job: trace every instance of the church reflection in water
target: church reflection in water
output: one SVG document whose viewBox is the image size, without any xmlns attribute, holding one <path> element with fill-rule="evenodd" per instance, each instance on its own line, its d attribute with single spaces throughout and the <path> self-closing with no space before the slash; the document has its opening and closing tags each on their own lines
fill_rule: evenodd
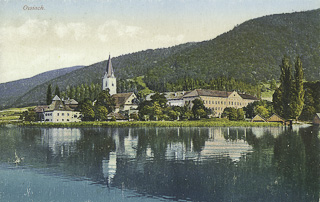
<svg viewBox="0 0 320 202">
<path fill-rule="evenodd" d="M 37 167 L 49 167 L 48 172 L 80 179 L 85 179 L 109 187 L 116 187 L 122 189 L 130 189 L 142 194 L 157 196 L 165 196 L 177 200 L 181 199 L 201 201 L 214 200 L 232 200 L 241 201 L 243 195 L 249 196 L 245 201 L 254 200 L 263 196 L 272 201 L 277 201 L 280 197 L 284 202 L 294 198 L 301 200 L 311 200 L 319 198 L 319 129 L 311 127 L 289 131 L 283 128 L 263 128 L 191 127 L 189 128 L 19 128 L 20 138 L 15 138 L 12 149 L 24 155 L 24 163 Z"/>
</svg>

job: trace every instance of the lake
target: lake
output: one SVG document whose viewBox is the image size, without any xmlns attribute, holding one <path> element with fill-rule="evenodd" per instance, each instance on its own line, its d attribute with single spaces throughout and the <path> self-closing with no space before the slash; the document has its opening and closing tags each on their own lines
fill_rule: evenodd
<svg viewBox="0 0 320 202">
<path fill-rule="evenodd" d="M 272 127 L 259 128 L 225 127 L 147 128 L 48 128 L 5 126 L 0 126 L 0 201 L 153 201 L 319 201 L 320 183 L 320 135 L 319 128 L 311 126 L 302 126 L 291 129 Z"/>
</svg>

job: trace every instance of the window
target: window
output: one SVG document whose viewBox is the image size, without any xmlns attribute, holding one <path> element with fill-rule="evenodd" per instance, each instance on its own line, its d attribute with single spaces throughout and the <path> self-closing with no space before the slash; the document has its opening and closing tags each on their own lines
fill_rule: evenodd
<svg viewBox="0 0 320 202">
<path fill-rule="evenodd" d="M 61 120 L 64 121 L 64 119 Z"/>
<path fill-rule="evenodd" d="M 220 101 L 218 101 L 218 104 L 220 104 Z"/>
<path fill-rule="evenodd" d="M 67 116 L 69 116 L 69 113 L 67 113 Z"/>
<path fill-rule="evenodd" d="M 233 102 L 231 102 L 231 105 L 233 105 Z"/>
<path fill-rule="evenodd" d="M 59 119 L 56 120 L 59 121 Z"/>
<path fill-rule="evenodd" d="M 69 121 L 69 119 L 66 120 Z"/>
<path fill-rule="evenodd" d="M 215 101 L 215 104 L 217 104 L 217 101 Z"/>
<path fill-rule="evenodd" d="M 64 116 L 64 113 L 62 113 L 62 116 Z"/>
<path fill-rule="evenodd" d="M 57 113 L 57 116 L 59 116 L 59 113 Z"/>
</svg>

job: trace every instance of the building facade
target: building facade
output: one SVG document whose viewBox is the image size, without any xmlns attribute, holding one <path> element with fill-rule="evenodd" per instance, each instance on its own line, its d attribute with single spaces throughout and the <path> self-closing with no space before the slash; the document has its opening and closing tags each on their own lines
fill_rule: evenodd
<svg viewBox="0 0 320 202">
<path fill-rule="evenodd" d="M 231 92 L 202 89 L 197 89 L 187 93 L 183 96 L 184 104 L 188 105 L 191 108 L 193 104 L 192 103 L 193 100 L 197 99 L 201 99 L 203 102 L 205 107 L 211 109 L 215 112 L 214 116 L 216 117 L 220 117 L 223 112 L 225 108 L 229 107 L 234 108 L 242 108 L 247 106 L 248 104 L 259 100 L 259 99 L 253 96 L 245 94 L 240 94 L 235 91 Z"/>
<path fill-rule="evenodd" d="M 53 99 L 51 104 L 45 109 L 43 110 L 42 115 L 41 121 L 48 122 L 80 122 L 81 120 L 81 115 L 79 111 L 76 111 L 68 106 L 56 95 Z"/>
</svg>

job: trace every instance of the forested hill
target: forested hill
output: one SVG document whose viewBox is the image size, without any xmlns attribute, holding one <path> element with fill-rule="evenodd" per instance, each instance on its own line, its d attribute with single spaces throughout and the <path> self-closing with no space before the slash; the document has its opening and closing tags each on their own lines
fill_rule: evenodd
<svg viewBox="0 0 320 202">
<path fill-rule="evenodd" d="M 289 56 L 293 61 L 296 56 L 300 55 L 302 59 L 306 80 L 320 80 L 320 9 L 316 10 L 286 14 L 279 14 L 267 16 L 247 21 L 237 26 L 232 30 L 219 36 L 212 40 L 195 43 L 188 43 L 168 48 L 142 51 L 117 57 L 112 59 L 116 77 L 124 79 L 144 75 L 146 84 L 153 90 L 164 90 L 167 83 L 174 83 L 180 79 L 188 78 L 199 79 L 206 81 L 221 76 L 230 77 L 247 82 L 255 83 L 272 79 L 278 79 L 280 72 L 279 65 L 284 55 Z M 47 82 L 44 84 L 33 89 L 17 100 L 14 105 L 26 105 L 43 103 L 45 98 L 46 88 L 48 84 L 58 85 L 62 91 L 68 86 L 74 86 L 86 83 L 100 83 L 106 64 L 106 60 L 78 70 L 76 70 Z"/>
<path fill-rule="evenodd" d="M 227 33 L 225 33 L 212 40 L 197 43 L 193 48 L 174 55 L 163 61 L 159 62 L 150 69 L 146 75 L 151 79 L 147 79 L 147 84 L 151 85 L 157 81 L 174 82 L 177 78 L 190 77 L 195 77 L 206 80 L 213 77 L 222 76 L 232 77 L 253 83 L 273 79 L 278 79 L 280 71 L 279 66 L 282 56 L 287 55 L 293 59 L 300 54 L 305 72 L 305 78 L 308 80 L 320 80 L 320 9 L 311 11 L 287 14 L 283 14 L 273 15 L 247 21 Z"/>
<path fill-rule="evenodd" d="M 72 67 L 64 68 L 61 69 L 48 71 L 34 76 L 30 78 L 22 79 L 14 81 L 4 83 L 0 83 L 0 108 L 4 106 L 8 106 L 8 105 L 13 103 L 16 99 L 22 96 L 37 86 L 42 84 L 53 79 L 66 74 L 75 70 L 82 68 L 84 66 L 76 66 Z"/>
</svg>

